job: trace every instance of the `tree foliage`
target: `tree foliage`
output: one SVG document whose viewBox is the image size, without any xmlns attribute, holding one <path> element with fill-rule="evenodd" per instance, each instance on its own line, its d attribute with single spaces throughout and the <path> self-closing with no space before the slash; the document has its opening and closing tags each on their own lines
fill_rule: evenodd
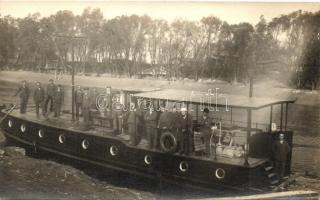
<svg viewBox="0 0 320 200">
<path fill-rule="evenodd" d="M 268 71 L 277 70 L 284 75 L 291 71 L 292 76 L 291 83 L 298 87 L 319 87 L 320 43 L 320 12 L 314 13 L 299 11 L 277 17 L 268 22 L 261 16 L 259 22 L 254 25 L 247 23 L 229 24 L 215 16 L 204 17 L 199 21 L 189 21 L 181 19 L 177 19 L 171 23 L 160 19 L 153 19 L 148 16 L 119 16 L 112 19 L 105 19 L 100 9 L 96 8 L 85 8 L 81 15 L 74 15 L 71 11 L 65 10 L 59 11 L 55 14 L 48 17 L 42 17 L 37 13 L 29 15 L 24 18 L 14 18 L 10 16 L 0 16 L 0 58 L 1 66 L 13 69 L 36 70 L 44 70 L 51 62 L 55 62 L 57 66 L 66 72 L 70 71 L 70 65 L 76 65 L 76 72 L 83 72 L 110 73 L 116 75 L 136 76 L 145 69 L 151 67 L 160 67 L 165 68 L 169 77 L 186 77 L 198 80 L 202 78 L 222 79 L 230 81 L 246 81 L 253 75 L 263 75 Z M 268 63 L 276 63 L 280 63 L 277 69 L 269 69 Z"/>
</svg>

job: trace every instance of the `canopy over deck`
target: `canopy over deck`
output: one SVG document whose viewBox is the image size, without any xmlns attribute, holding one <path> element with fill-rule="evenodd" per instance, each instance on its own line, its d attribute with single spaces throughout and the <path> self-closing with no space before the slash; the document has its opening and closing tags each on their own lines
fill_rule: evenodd
<svg viewBox="0 0 320 200">
<path fill-rule="evenodd" d="M 255 110 L 265 107 L 277 104 L 290 103 L 294 103 L 295 100 L 281 99 L 270 98 L 252 97 L 248 97 L 239 95 L 225 94 L 213 91 L 212 93 L 195 91 L 177 90 L 169 89 L 164 90 L 154 91 L 134 94 L 133 96 L 139 98 L 156 99 L 172 101 L 178 101 L 182 102 L 199 104 L 223 106 L 229 106 L 235 108 L 239 108 Z"/>
</svg>

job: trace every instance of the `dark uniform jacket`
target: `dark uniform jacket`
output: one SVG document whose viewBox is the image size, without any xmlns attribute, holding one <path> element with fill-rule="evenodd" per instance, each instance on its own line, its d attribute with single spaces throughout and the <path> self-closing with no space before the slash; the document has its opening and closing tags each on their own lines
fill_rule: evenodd
<svg viewBox="0 0 320 200">
<path fill-rule="evenodd" d="M 171 123 L 172 130 L 173 129 L 180 129 L 181 127 L 181 121 L 180 123 L 181 118 L 181 114 L 177 112 L 172 112 L 174 113 L 170 113 L 169 116 Z"/>
<path fill-rule="evenodd" d="M 80 104 L 83 102 L 83 91 L 79 90 L 76 90 L 75 95 L 75 103 Z"/>
<path fill-rule="evenodd" d="M 91 99 L 88 93 L 87 95 L 83 94 L 82 99 L 82 108 L 90 108 L 91 104 Z"/>
<path fill-rule="evenodd" d="M 62 104 L 64 100 L 64 94 L 63 90 L 59 90 L 61 91 L 55 91 L 54 96 L 54 103 L 57 104 Z"/>
<path fill-rule="evenodd" d="M 140 110 L 136 110 L 132 111 L 133 110 L 129 111 L 127 121 L 128 124 L 134 124 L 138 125 L 140 122 L 141 114 Z"/>
<path fill-rule="evenodd" d="M 285 162 L 287 160 L 287 156 L 290 151 L 290 147 L 289 145 L 285 140 L 282 145 L 280 142 L 281 141 L 278 141 L 274 142 L 272 146 L 272 150 L 274 155 L 274 157 L 276 161 Z"/>
<path fill-rule="evenodd" d="M 19 93 L 19 97 L 23 99 L 28 99 L 29 97 L 30 91 L 28 87 L 26 85 L 25 87 L 21 86 L 17 91 L 15 95 L 14 96 L 18 95 Z"/>
<path fill-rule="evenodd" d="M 205 119 L 204 116 L 202 116 L 199 122 L 200 128 L 199 126 L 200 131 L 210 131 L 211 133 L 211 128 L 214 124 L 212 118 L 208 117 L 208 115 Z"/>
<path fill-rule="evenodd" d="M 150 115 L 150 112 L 146 112 L 144 116 L 144 120 L 146 124 L 146 126 L 155 127 L 153 128 L 157 127 L 157 112 L 153 111 Z"/>
<path fill-rule="evenodd" d="M 159 123 L 158 121 L 158 126 L 159 128 L 163 128 L 165 127 L 169 129 L 171 129 L 172 123 L 171 124 L 170 114 L 172 113 L 167 112 L 163 112 L 160 114 Z"/>
<path fill-rule="evenodd" d="M 56 87 L 55 84 L 48 84 L 47 87 L 47 96 L 54 96 L 56 91 Z"/>
<path fill-rule="evenodd" d="M 181 127 L 182 131 L 191 130 L 193 129 L 193 122 L 192 117 L 189 113 L 185 115 L 187 116 L 183 117 L 181 114 L 180 120 L 181 124 Z"/>
<path fill-rule="evenodd" d="M 43 88 L 41 86 L 40 88 L 36 88 L 34 92 L 34 101 L 37 102 L 42 102 L 44 99 L 45 95 L 44 95 L 45 93 Z"/>
</svg>

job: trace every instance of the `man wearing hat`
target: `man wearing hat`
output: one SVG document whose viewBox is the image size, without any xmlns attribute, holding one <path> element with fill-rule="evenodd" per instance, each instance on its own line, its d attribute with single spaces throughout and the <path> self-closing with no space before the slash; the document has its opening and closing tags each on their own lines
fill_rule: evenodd
<svg viewBox="0 0 320 200">
<path fill-rule="evenodd" d="M 34 92 L 34 102 L 35 102 L 37 118 L 39 118 L 39 111 L 41 106 L 42 112 L 44 114 L 45 114 L 44 111 L 44 105 L 43 105 L 45 98 L 45 94 L 44 90 L 41 86 L 40 82 L 36 82 L 36 88 Z"/>
<path fill-rule="evenodd" d="M 14 97 L 18 95 L 19 93 L 20 101 L 20 113 L 22 114 L 26 113 L 26 110 L 28 102 L 30 91 L 26 84 L 28 83 L 24 80 L 23 82 L 22 80 L 22 85 L 13 96 Z"/>
<path fill-rule="evenodd" d="M 203 134 L 205 145 L 205 152 L 207 156 L 210 156 L 211 152 L 210 151 L 210 142 L 212 131 L 212 126 L 214 125 L 213 121 L 210 117 L 209 114 L 209 110 L 208 108 L 204 108 L 202 117 L 201 118 L 199 122 L 200 128 L 199 128 L 202 134 Z"/>
<path fill-rule="evenodd" d="M 275 141 L 272 146 L 272 151 L 274 156 L 275 162 L 276 171 L 280 180 L 284 177 L 285 173 L 286 165 L 287 158 L 289 153 L 291 150 L 290 146 L 289 145 L 284 139 L 284 135 L 285 134 L 281 133 L 279 135 L 279 140 Z"/>
<path fill-rule="evenodd" d="M 78 85 L 77 90 L 75 92 L 75 97 L 74 97 L 76 112 L 76 120 L 79 120 L 80 110 L 81 107 L 82 109 L 83 97 L 83 93 L 82 89 L 80 85 Z"/>
<path fill-rule="evenodd" d="M 139 144 L 139 139 L 138 126 L 140 123 L 141 116 L 141 112 L 138 112 L 140 111 L 136 109 L 135 103 L 130 103 L 130 106 L 127 120 L 128 128 L 128 132 L 130 136 L 130 145 L 131 145 L 135 146 Z"/>
<path fill-rule="evenodd" d="M 62 86 L 60 85 L 58 85 L 56 91 L 55 91 L 53 100 L 54 104 L 54 117 L 59 117 L 61 112 L 61 108 L 64 101 L 64 93 L 62 89 Z"/>
<path fill-rule="evenodd" d="M 51 80 L 50 78 L 49 82 L 48 86 L 47 84 L 46 96 L 44 108 L 44 113 L 47 114 L 47 109 L 50 102 L 50 106 L 49 111 L 52 112 L 53 112 L 53 107 L 54 101 L 53 103 L 55 93 L 56 91 L 56 87 L 52 78 Z"/>
<path fill-rule="evenodd" d="M 147 137 L 149 145 L 149 149 L 156 149 L 158 142 L 157 125 L 157 121 L 158 115 L 157 117 L 157 112 L 155 112 L 153 106 L 149 106 L 149 111 L 147 111 L 144 115 L 144 120 L 146 129 Z"/>
<path fill-rule="evenodd" d="M 83 93 L 82 104 L 82 109 L 83 119 L 85 127 L 85 129 L 89 129 L 90 116 L 91 98 L 90 100 L 89 89 L 87 88 L 85 88 Z"/>
<path fill-rule="evenodd" d="M 181 125 L 181 129 L 180 136 L 178 140 L 180 144 L 180 152 L 181 154 L 190 155 L 190 154 L 193 150 L 193 128 L 192 117 L 188 112 L 187 114 L 187 109 L 186 107 L 182 107 L 181 110 L 181 115 L 180 119 Z"/>
</svg>

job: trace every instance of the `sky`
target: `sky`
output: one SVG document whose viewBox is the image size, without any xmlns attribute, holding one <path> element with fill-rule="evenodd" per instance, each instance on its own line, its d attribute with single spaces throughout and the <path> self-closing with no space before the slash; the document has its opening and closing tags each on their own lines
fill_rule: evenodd
<svg viewBox="0 0 320 200">
<path fill-rule="evenodd" d="M 178 18 L 189 20 L 199 20 L 203 17 L 213 15 L 231 24 L 242 22 L 248 22 L 255 25 L 259 20 L 260 15 L 264 15 L 267 21 L 282 14 L 287 14 L 300 9 L 306 11 L 315 12 L 320 10 L 320 2 L 306 3 L 270 3 L 262 2 L 258 3 L 232 2 L 212 2 L 208 1 L 198 2 L 183 1 L 178 2 L 168 1 L 153 1 L 149 2 L 143 1 L 83 1 L 79 0 L 73 1 L 64 1 L 60 0 L 52 1 L 39 0 L 35 1 L 25 1 L 21 0 L 17 1 L 0 0 L 0 13 L 2 16 L 9 15 L 16 17 L 24 17 L 31 13 L 39 12 L 42 17 L 49 16 L 60 10 L 70 10 L 75 14 L 81 14 L 84 8 L 90 7 L 95 8 L 100 8 L 106 18 L 109 19 L 122 15 L 130 15 L 134 14 L 141 15 L 147 14 L 153 18 L 164 19 L 170 22 Z"/>
</svg>

